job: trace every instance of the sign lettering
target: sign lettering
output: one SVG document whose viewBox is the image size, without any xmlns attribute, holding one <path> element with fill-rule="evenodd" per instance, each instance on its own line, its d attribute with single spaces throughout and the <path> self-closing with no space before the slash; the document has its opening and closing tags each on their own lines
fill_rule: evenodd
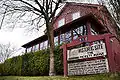
<svg viewBox="0 0 120 80">
<path fill-rule="evenodd" d="M 106 54 L 106 50 L 105 43 L 100 43 L 102 44 L 97 44 L 89 46 L 78 48 L 73 49 L 69 50 L 68 49 L 67 56 L 68 56 L 67 60 L 74 60 L 79 59 L 90 58 L 94 57 L 105 56 Z"/>
<path fill-rule="evenodd" d="M 68 75 L 78 75 L 91 74 L 104 73 L 109 72 L 108 66 L 108 62 L 107 59 L 99 59 L 101 60 L 96 60 L 88 61 L 80 62 L 68 63 Z"/>
</svg>

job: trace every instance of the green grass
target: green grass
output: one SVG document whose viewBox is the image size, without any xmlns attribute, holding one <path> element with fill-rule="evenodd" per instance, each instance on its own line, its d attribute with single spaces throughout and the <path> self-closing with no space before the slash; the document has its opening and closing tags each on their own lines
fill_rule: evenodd
<svg viewBox="0 0 120 80">
<path fill-rule="evenodd" d="M 99 75 L 94 75 L 80 76 L 72 76 L 68 77 L 58 76 L 49 77 L 51 76 L 0 76 L 0 80 L 120 80 L 120 74 L 115 74 L 117 75 L 113 74 L 97 74 Z"/>
</svg>

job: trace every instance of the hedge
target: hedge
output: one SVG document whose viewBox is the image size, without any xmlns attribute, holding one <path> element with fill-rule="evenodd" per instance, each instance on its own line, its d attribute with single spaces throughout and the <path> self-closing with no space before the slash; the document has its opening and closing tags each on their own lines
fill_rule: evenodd
<svg viewBox="0 0 120 80">
<path fill-rule="evenodd" d="M 3 64 L 0 64 L 0 75 L 2 75 L 3 71 Z"/>
<path fill-rule="evenodd" d="M 49 49 L 45 49 L 47 50 L 41 50 L 33 53 L 31 52 L 32 53 L 27 53 L 21 56 L 14 57 L 6 60 L 3 64 L 0 64 L 0 73 L 3 75 L 24 76 L 35 76 L 44 75 L 44 76 L 49 74 L 49 60 L 50 62 L 49 57 Z M 55 55 L 55 66 L 56 74 L 58 75 L 62 75 L 63 73 L 63 65 L 62 50 L 59 49 L 59 45 L 58 47 L 56 47 L 54 51 Z"/>
</svg>

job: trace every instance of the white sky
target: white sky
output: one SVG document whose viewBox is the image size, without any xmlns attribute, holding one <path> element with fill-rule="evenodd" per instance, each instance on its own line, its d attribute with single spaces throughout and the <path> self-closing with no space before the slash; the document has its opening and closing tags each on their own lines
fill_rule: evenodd
<svg viewBox="0 0 120 80">
<path fill-rule="evenodd" d="M 15 56 L 16 56 L 22 53 L 23 51 L 24 53 L 24 50 L 21 46 L 26 43 L 35 39 L 36 38 L 37 38 L 45 33 L 43 32 L 44 30 L 44 28 L 41 28 L 39 32 L 33 32 L 32 35 L 29 31 L 29 33 L 26 33 L 26 30 L 23 28 L 16 28 L 12 30 L 13 31 L 5 30 L 1 29 L 0 32 L 0 44 L 8 44 L 9 42 L 13 45 L 11 46 L 18 48 L 16 49 L 20 49 L 14 54 L 12 55 Z"/>
<path fill-rule="evenodd" d="M 0 38 L 0 43 L 5 44 L 7 44 L 9 42 L 18 47 L 19 47 L 24 44 L 28 42 L 28 41 L 32 41 L 31 40 L 36 38 L 40 36 L 41 35 L 43 35 L 43 34 L 42 30 L 40 35 L 39 33 L 40 32 L 33 32 L 32 34 L 30 33 L 26 33 L 24 28 L 16 28 L 11 31 L 7 30 L 2 30 L 1 28 L 0 32 L 0 36 L 1 40 Z"/>
</svg>

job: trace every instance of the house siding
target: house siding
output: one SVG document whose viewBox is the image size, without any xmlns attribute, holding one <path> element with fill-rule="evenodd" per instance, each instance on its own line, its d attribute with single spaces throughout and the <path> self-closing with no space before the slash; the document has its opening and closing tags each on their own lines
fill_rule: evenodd
<svg viewBox="0 0 120 80">
<path fill-rule="evenodd" d="M 104 6 L 87 6 L 73 5 L 68 5 L 68 6 L 64 8 L 64 11 L 59 15 L 61 16 L 57 17 L 57 19 L 55 21 L 54 25 L 54 29 L 57 29 L 58 27 L 58 21 L 62 19 L 63 18 L 65 18 L 65 22 L 66 24 L 71 22 L 72 20 L 72 14 L 76 12 L 80 12 L 80 16 L 84 16 L 91 13 L 95 15 L 98 19 L 100 23 L 104 25 L 104 26 L 108 28 L 109 32 L 110 32 L 115 35 L 116 35 L 116 32 L 114 28 L 115 24 L 114 26 L 113 23 L 109 18 L 110 16 L 106 10 Z"/>
<path fill-rule="evenodd" d="M 88 6 L 82 5 L 70 5 L 66 6 L 60 15 L 60 17 L 59 15 L 55 21 L 54 25 L 54 29 L 57 29 L 58 27 L 58 21 L 63 18 L 65 18 L 65 22 L 66 24 L 71 22 L 72 20 L 72 14 L 76 12 L 80 12 L 80 16 L 83 16 L 88 14 L 91 13 L 95 15 L 100 23 L 105 27 L 107 28 L 108 32 L 114 35 L 116 37 L 111 38 L 111 42 L 112 52 L 113 55 L 111 56 L 114 56 L 115 66 L 116 67 L 114 67 L 116 71 L 120 71 L 120 40 L 116 31 L 116 27 L 115 23 L 107 9 L 103 6 L 99 5 L 95 6 L 97 5 L 93 6 L 90 6 L 86 5 Z"/>
</svg>

